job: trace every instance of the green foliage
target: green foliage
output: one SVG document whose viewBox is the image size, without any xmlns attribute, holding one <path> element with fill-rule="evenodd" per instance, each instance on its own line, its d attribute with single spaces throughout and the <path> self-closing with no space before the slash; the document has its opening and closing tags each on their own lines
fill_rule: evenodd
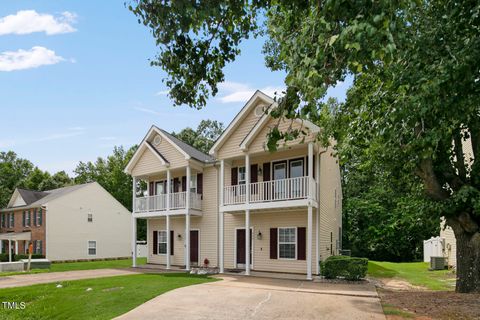
<svg viewBox="0 0 480 320">
<path fill-rule="evenodd" d="M 368 259 L 364 258 L 360 258 L 345 256 L 331 256 L 322 262 L 321 269 L 322 275 L 329 279 L 334 279 L 339 277 L 343 277 L 347 280 L 359 280 L 365 278 L 368 268 Z"/>
<path fill-rule="evenodd" d="M 173 132 L 172 134 L 184 142 L 197 149 L 207 154 L 215 142 L 222 133 L 224 129 L 223 123 L 213 120 L 202 120 L 199 124 L 196 130 L 188 127 L 182 130 L 178 133 Z"/>
<path fill-rule="evenodd" d="M 43 171 L 36 167 L 29 161 L 25 159 L 18 158 L 16 154 L 12 151 L 0 152 L 0 207 L 6 207 L 7 204 L 15 189 L 15 187 L 41 191 L 63 187 L 72 184 L 71 178 L 63 171 L 58 172 L 53 175 L 45 171 Z"/>
<path fill-rule="evenodd" d="M 452 1 L 381 0 L 377 1 L 258 1 L 248 2 L 204 1 L 188 3 L 139 0 L 132 10 L 143 23 L 151 29 L 161 52 L 154 64 L 162 67 L 169 76 L 167 84 L 175 101 L 199 108 L 205 105 L 206 96 L 216 93 L 216 85 L 223 80 L 223 67 L 238 55 L 240 41 L 263 32 L 267 39 L 264 49 L 267 66 L 286 73 L 285 82 L 287 88 L 274 113 L 275 117 L 310 119 L 322 127 L 323 142 L 333 135 L 340 143 L 339 153 L 343 164 L 348 160 L 348 146 L 363 147 L 369 163 L 383 163 L 391 173 L 400 168 L 400 172 L 419 177 L 427 196 L 436 203 L 436 215 L 443 215 L 456 234 L 460 259 L 458 263 L 458 290 L 463 292 L 480 291 L 480 244 L 478 240 L 480 229 L 480 161 L 474 161 L 480 156 L 480 62 L 480 3 L 474 0 Z M 328 117 L 324 111 L 329 106 L 323 99 L 328 88 L 344 80 L 347 75 L 354 76 L 354 84 L 348 95 L 346 103 Z M 280 132 L 274 128 L 270 132 L 268 146 L 273 151 L 281 141 L 294 139 L 296 134 L 290 131 Z M 461 145 L 471 140 L 472 154 L 467 154 Z M 263 13 L 266 19 L 254 19 Z M 401 203 L 408 206 L 408 197 Z"/>
<path fill-rule="evenodd" d="M 23 259 L 28 259 L 28 255 L 26 254 L 15 254 L 14 257 L 14 261 L 19 261 Z M 44 259 L 45 257 L 44 255 L 38 254 L 32 254 L 32 259 Z M 8 253 L 7 255 L 7 261 L 8 259 Z"/>
</svg>

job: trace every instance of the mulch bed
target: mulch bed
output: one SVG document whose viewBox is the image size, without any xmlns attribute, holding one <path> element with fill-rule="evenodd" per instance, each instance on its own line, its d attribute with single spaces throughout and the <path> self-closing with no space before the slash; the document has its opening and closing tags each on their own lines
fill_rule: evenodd
<svg viewBox="0 0 480 320">
<path fill-rule="evenodd" d="M 461 294 L 449 291 L 396 291 L 381 289 L 379 287 L 378 292 L 382 300 L 382 303 L 394 306 L 398 309 L 412 313 L 416 317 L 424 319 L 480 319 L 480 294 Z M 397 317 L 390 317 L 392 319 Z"/>
</svg>

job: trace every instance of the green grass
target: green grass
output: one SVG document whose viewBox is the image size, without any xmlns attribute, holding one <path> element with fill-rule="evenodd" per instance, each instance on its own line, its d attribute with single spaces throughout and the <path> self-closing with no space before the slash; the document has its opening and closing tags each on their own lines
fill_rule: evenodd
<svg viewBox="0 0 480 320">
<path fill-rule="evenodd" d="M 455 276 L 449 270 L 429 271 L 428 269 L 430 264 L 422 262 L 400 263 L 369 261 L 368 270 L 368 276 L 376 278 L 398 278 L 407 281 L 413 285 L 425 287 L 431 290 L 454 290 Z"/>
<path fill-rule="evenodd" d="M 0 272 L 0 276 L 6 276 L 24 274 L 28 274 L 50 272 L 58 272 L 80 270 L 104 269 L 109 268 L 128 268 L 132 266 L 132 259 L 124 259 L 122 260 L 112 260 L 98 261 L 76 262 L 56 263 L 52 263 L 51 268 L 49 269 L 34 269 L 29 272 Z M 146 264 L 146 258 L 137 258 L 137 265 L 142 265 Z"/>
<path fill-rule="evenodd" d="M 3 309 L 0 313 L 0 319 L 110 319 L 120 315 L 165 292 L 181 287 L 213 281 L 214 279 L 203 276 L 197 276 L 186 274 L 140 274 L 136 275 L 122 276 L 61 282 L 63 287 L 57 288 L 57 283 L 36 285 L 32 286 L 4 289 L 0 289 L 0 301 L 26 302 L 25 310 L 9 310 Z M 87 291 L 88 287 L 92 290 Z"/>
<path fill-rule="evenodd" d="M 414 314 L 407 312 L 396 307 L 388 304 L 382 304 L 382 307 L 385 315 L 390 315 L 397 316 L 403 318 L 413 318 L 414 316 Z"/>
</svg>

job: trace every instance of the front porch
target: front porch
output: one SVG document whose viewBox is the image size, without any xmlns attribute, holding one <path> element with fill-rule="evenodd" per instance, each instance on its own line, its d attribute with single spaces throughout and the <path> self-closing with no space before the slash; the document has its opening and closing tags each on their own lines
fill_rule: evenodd
<svg viewBox="0 0 480 320">
<path fill-rule="evenodd" d="M 19 244 L 22 243 L 23 245 L 23 253 L 26 253 L 26 249 L 31 241 L 31 232 L 10 232 L 6 233 L 0 234 L 0 252 L 7 252 L 8 249 L 9 262 L 12 262 L 12 254 L 19 254 Z"/>
</svg>

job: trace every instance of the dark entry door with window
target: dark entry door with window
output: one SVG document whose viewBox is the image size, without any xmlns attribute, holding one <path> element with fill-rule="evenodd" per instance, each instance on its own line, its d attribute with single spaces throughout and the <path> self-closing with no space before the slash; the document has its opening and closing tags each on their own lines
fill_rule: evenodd
<svg viewBox="0 0 480 320">
<path fill-rule="evenodd" d="M 273 200 L 277 199 L 281 200 L 285 198 L 286 188 L 286 183 L 285 179 L 287 178 L 287 163 L 284 161 L 280 162 L 278 162 L 273 164 L 273 178 L 274 182 L 273 189 Z"/>
<path fill-rule="evenodd" d="M 199 257 L 199 231 L 197 230 L 190 230 L 190 263 L 198 265 Z"/>
<path fill-rule="evenodd" d="M 245 267 L 246 259 L 246 244 L 245 229 L 237 229 L 236 232 L 236 259 L 237 267 Z M 250 229 L 250 266 L 252 263 L 252 229 Z"/>
</svg>

